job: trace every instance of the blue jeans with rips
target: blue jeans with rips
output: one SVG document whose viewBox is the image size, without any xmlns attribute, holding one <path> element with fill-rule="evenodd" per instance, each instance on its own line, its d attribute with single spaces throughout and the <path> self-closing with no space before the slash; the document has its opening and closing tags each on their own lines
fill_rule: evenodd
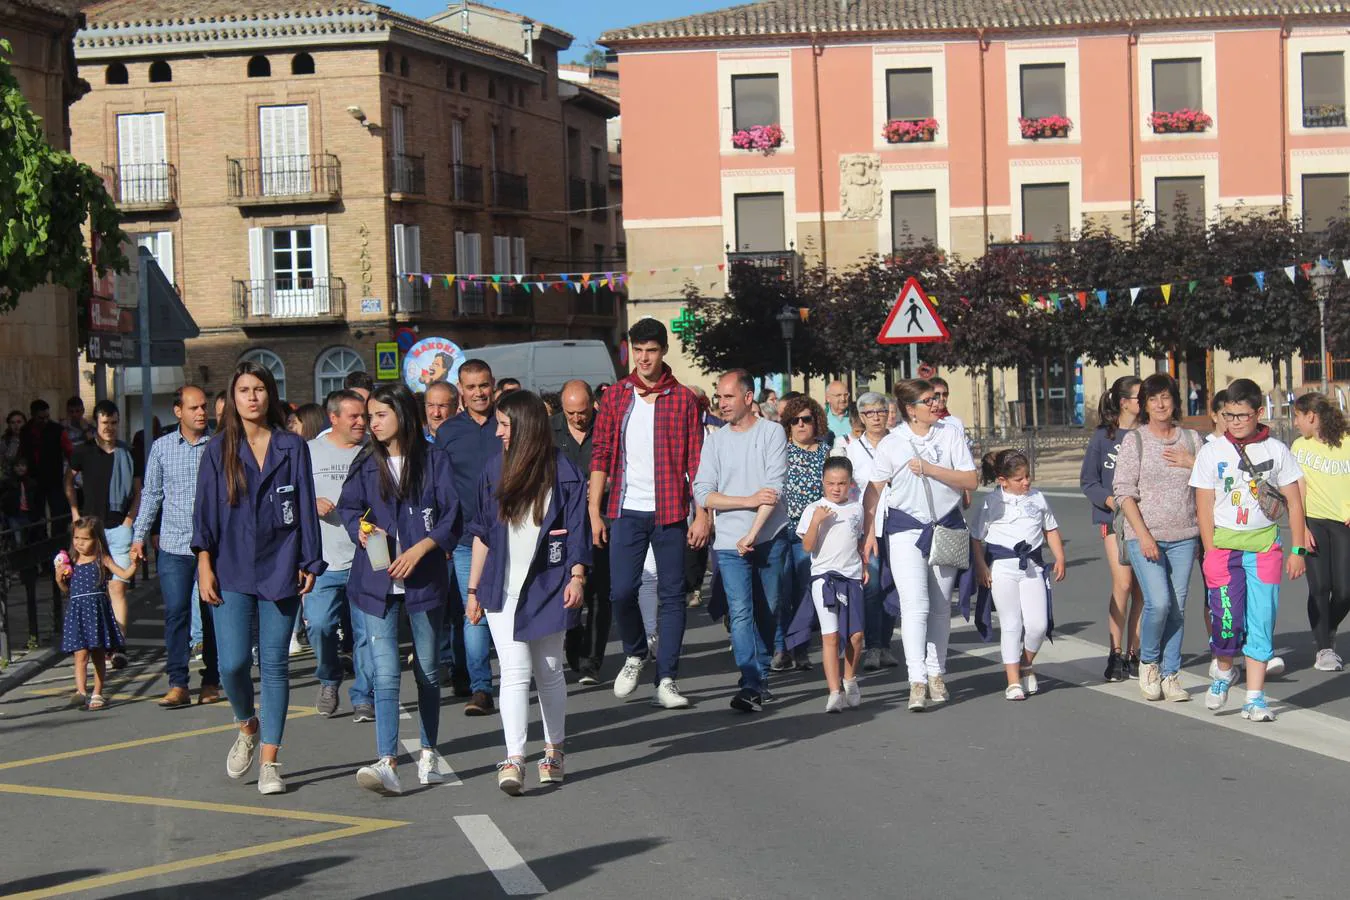
<svg viewBox="0 0 1350 900">
<path fill-rule="evenodd" d="M 733 651 L 740 674 L 739 687 L 761 694 L 766 689 L 778 610 L 783 600 L 783 575 L 787 564 L 788 548 L 786 534 L 781 532 L 773 538 L 757 545 L 744 557 L 735 550 L 718 550 L 719 569 L 726 594 Z"/>
</svg>

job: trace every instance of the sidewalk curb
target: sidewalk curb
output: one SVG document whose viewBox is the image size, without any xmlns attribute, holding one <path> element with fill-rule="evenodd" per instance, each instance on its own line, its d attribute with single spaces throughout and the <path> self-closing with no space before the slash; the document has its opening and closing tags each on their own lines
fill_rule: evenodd
<svg viewBox="0 0 1350 900">
<path fill-rule="evenodd" d="M 48 647 L 26 655 L 24 659 L 12 665 L 0 675 L 0 696 L 7 694 L 58 663 L 69 655 L 60 650 L 59 647 Z M 136 615 L 143 603 L 158 592 L 157 574 L 154 578 L 147 578 L 128 596 L 128 622 L 134 622 Z"/>
</svg>

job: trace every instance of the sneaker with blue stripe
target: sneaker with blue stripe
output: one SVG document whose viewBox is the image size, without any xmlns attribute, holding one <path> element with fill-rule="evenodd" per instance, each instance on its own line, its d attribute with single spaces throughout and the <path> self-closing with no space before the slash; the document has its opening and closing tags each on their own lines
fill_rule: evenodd
<svg viewBox="0 0 1350 900">
<path fill-rule="evenodd" d="M 1205 705 L 1208 710 L 1217 711 L 1225 708 L 1228 698 L 1231 684 L 1228 678 L 1218 677 L 1213 680 L 1206 695 Z"/>
<path fill-rule="evenodd" d="M 1274 722 L 1276 717 L 1268 705 L 1264 695 L 1258 695 L 1257 697 L 1250 699 L 1244 704 L 1242 712 L 1243 718 L 1256 722 Z"/>
</svg>

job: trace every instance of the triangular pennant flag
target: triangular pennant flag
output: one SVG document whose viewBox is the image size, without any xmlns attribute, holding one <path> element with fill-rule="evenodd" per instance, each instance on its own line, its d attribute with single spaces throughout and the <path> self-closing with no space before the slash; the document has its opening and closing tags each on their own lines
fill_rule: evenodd
<svg viewBox="0 0 1350 900">
<path fill-rule="evenodd" d="M 1170 298 L 1173 286 L 1172 284 L 1161 284 L 1161 290 L 1165 304 L 1170 302 Z"/>
<path fill-rule="evenodd" d="M 423 280 L 426 287 L 430 288 L 432 282 L 433 276 L 428 274 L 423 276 Z"/>
<path fill-rule="evenodd" d="M 1223 276 L 1223 283 L 1227 286 L 1231 288 L 1233 283 L 1233 276 L 1229 275 L 1227 276 Z"/>
<path fill-rule="evenodd" d="M 1087 296 L 1086 292 L 1081 291 L 1077 293 L 1080 309 L 1086 310 L 1087 306 Z"/>
<path fill-rule="evenodd" d="M 1188 284 L 1188 293 L 1193 294 L 1198 284 L 1198 280 L 1191 280 Z"/>
<path fill-rule="evenodd" d="M 571 282 L 571 285 L 577 294 L 581 293 L 582 287 L 580 283 L 576 282 Z"/>
<path fill-rule="evenodd" d="M 1056 310 L 1063 310 L 1063 305 L 1062 301 L 1058 295 L 1055 295 L 1053 301 L 1054 306 Z"/>
<path fill-rule="evenodd" d="M 1058 306 L 1060 299 L 1060 294 L 1051 292 L 1049 295 L 1051 302 Z"/>
<path fill-rule="evenodd" d="M 1102 307 L 1106 307 L 1108 302 L 1108 291 L 1103 289 L 1098 289 L 1096 292 L 1099 303 Z"/>
<path fill-rule="evenodd" d="M 726 264 L 722 263 L 717 266 L 719 272 L 725 271 Z M 1350 267 L 1347 267 L 1347 271 L 1350 272 Z"/>
<path fill-rule="evenodd" d="M 1026 305 L 1030 305 L 1032 301 L 1032 298 L 1030 294 L 1022 294 L 1021 298 Z"/>
<path fill-rule="evenodd" d="M 703 266 L 701 265 L 697 265 L 693 267 L 693 268 L 696 275 L 701 274 Z"/>
<path fill-rule="evenodd" d="M 591 273 L 581 273 L 581 280 L 582 284 L 589 284 L 591 277 Z"/>
<path fill-rule="evenodd" d="M 491 276 L 491 280 L 494 284 L 498 284 L 500 281 L 500 275 L 495 274 Z"/>
<path fill-rule="evenodd" d="M 653 276 L 655 275 L 657 270 L 655 269 L 649 269 L 649 276 Z"/>
<path fill-rule="evenodd" d="M 415 278 L 415 273 L 407 273 L 405 276 L 406 280 L 409 284 L 413 283 Z"/>
<path fill-rule="evenodd" d="M 1306 276 L 1309 275 L 1313 267 L 1313 264 L 1309 262 L 1305 262 L 1300 264 L 1300 268 Z"/>
<path fill-rule="evenodd" d="M 1347 260 L 1343 260 L 1343 266 L 1348 277 L 1350 277 L 1350 259 L 1345 259 Z"/>
<path fill-rule="evenodd" d="M 810 309 L 805 307 L 799 307 L 798 309 L 799 317 L 803 323 L 809 321 Z"/>
<path fill-rule="evenodd" d="M 492 288 L 499 293 L 501 292 L 501 286 L 498 279 L 494 276 L 492 283 Z"/>
<path fill-rule="evenodd" d="M 601 278 L 600 281 L 600 287 L 608 287 L 610 284 L 610 278 Z"/>
<path fill-rule="evenodd" d="M 516 274 L 512 276 L 516 282 L 518 284 L 522 283 L 523 279 L 523 275 Z"/>
<path fill-rule="evenodd" d="M 1131 287 L 1130 292 L 1131 304 L 1133 305 L 1137 300 L 1137 298 L 1142 288 L 1138 287 Z"/>
<path fill-rule="evenodd" d="M 964 306 L 969 307 L 971 306 L 970 300 L 967 297 L 963 296 L 959 298 L 961 302 Z"/>
<path fill-rule="evenodd" d="M 1255 272 L 1252 276 L 1255 280 L 1259 289 L 1264 292 L 1265 284 L 1265 272 Z"/>
<path fill-rule="evenodd" d="M 594 294 L 598 291 L 599 281 L 592 281 L 589 285 Z"/>
<path fill-rule="evenodd" d="M 456 275 L 450 274 L 445 276 L 445 281 L 447 289 L 451 288 Z"/>
<path fill-rule="evenodd" d="M 561 273 L 560 277 L 564 283 L 569 283 L 571 279 L 570 273 Z"/>
<path fill-rule="evenodd" d="M 1283 268 L 1286 275 L 1292 283 L 1296 283 L 1296 267 L 1292 265 Z"/>
</svg>

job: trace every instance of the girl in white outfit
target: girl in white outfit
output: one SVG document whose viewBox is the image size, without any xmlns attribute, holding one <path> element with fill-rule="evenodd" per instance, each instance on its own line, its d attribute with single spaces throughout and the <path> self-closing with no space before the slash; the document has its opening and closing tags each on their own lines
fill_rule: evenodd
<svg viewBox="0 0 1350 900">
<path fill-rule="evenodd" d="M 999 617 L 1001 656 L 1008 682 L 1004 698 L 1015 702 L 1039 691 L 1032 663 L 1050 628 L 1049 590 L 1041 548 L 1048 545 L 1054 557 L 1052 572 L 1055 582 L 1064 580 L 1065 558 L 1057 521 L 1044 496 L 1031 487 L 1028 458 L 1019 450 L 1010 449 L 986 454 L 982 461 L 982 480 L 986 485 L 997 481 L 998 489 L 985 495 L 976 510 L 972 528 L 973 563 L 980 588 L 989 590 Z"/>
<path fill-rule="evenodd" d="M 940 421 L 933 385 L 921 379 L 897 383 L 895 390 L 902 422 L 878 444 L 865 498 L 868 559 L 879 550 L 874 513 L 885 491 L 886 507 L 883 531 L 890 573 L 897 590 L 903 643 L 910 684 L 910 711 L 922 711 L 930 700 L 943 703 L 949 696 L 944 680 L 951 612 L 951 597 L 958 570 L 952 567 L 930 566 L 920 546 L 931 541 L 933 523 L 956 528 L 966 527 L 961 515 L 962 491 L 975 489 L 979 478 L 963 432 Z"/>
</svg>

